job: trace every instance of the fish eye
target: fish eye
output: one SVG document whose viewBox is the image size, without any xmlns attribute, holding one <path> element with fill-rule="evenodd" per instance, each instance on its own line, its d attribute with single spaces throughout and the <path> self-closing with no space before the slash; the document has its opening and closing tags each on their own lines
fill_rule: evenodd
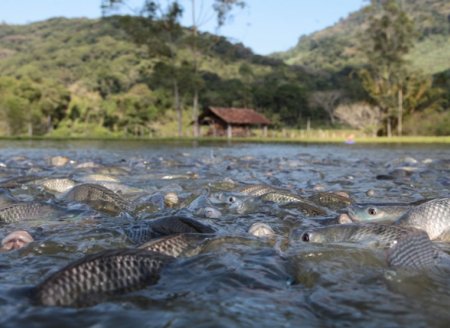
<svg viewBox="0 0 450 328">
<path fill-rule="evenodd" d="M 310 240 L 310 238 L 309 233 L 304 233 L 302 236 L 302 241 L 307 242 L 311 241 Z"/>
<path fill-rule="evenodd" d="M 236 198 L 234 196 L 230 196 L 228 199 L 229 203 L 233 203 L 236 202 Z"/>
<path fill-rule="evenodd" d="M 377 212 L 376 208 L 371 208 L 373 207 L 369 208 L 368 209 L 367 211 L 369 215 L 376 215 L 377 213 Z"/>
</svg>

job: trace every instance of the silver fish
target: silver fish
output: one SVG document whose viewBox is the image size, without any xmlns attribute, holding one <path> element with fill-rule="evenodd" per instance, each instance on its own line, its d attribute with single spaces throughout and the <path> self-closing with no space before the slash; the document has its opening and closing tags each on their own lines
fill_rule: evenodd
<svg viewBox="0 0 450 328">
<path fill-rule="evenodd" d="M 68 178 L 47 178 L 42 180 L 36 181 L 36 184 L 41 186 L 50 191 L 57 192 L 61 192 L 59 193 L 65 192 L 71 189 L 75 186 L 76 182 Z"/>
<path fill-rule="evenodd" d="M 389 247 L 399 239 L 409 234 L 416 229 L 382 224 L 340 224 L 336 225 L 315 228 L 305 231 L 299 235 L 297 230 L 291 236 L 292 240 L 299 239 L 304 242 L 317 243 L 341 243 L 346 242 L 363 244 L 368 246 L 381 247 Z"/>
<path fill-rule="evenodd" d="M 0 208 L 0 222 L 8 223 L 45 218 L 56 215 L 58 212 L 57 208 L 48 204 L 44 204 L 37 202 L 22 202 L 18 203 L 10 204 Z"/>
<path fill-rule="evenodd" d="M 117 250 L 110 250 L 87 256 L 68 265 L 50 276 L 34 288 L 32 296 L 33 301 L 39 305 L 80 307 L 93 305 L 105 300 L 108 296 L 122 294 L 130 291 L 137 290 L 156 283 L 159 279 L 161 269 L 173 260 L 173 257 L 158 253 L 136 249 L 119 249 Z"/>
<path fill-rule="evenodd" d="M 354 222 L 378 221 L 393 222 L 399 218 L 410 209 L 414 207 L 413 205 L 401 204 L 356 204 L 348 207 L 347 213 L 351 220 Z"/>
<path fill-rule="evenodd" d="M 426 231 L 431 240 L 441 239 L 440 240 L 450 241 L 450 198 L 442 198 L 440 199 L 436 199 L 426 202 L 411 209 L 407 212 L 394 223 L 397 225 L 411 227 Z"/>
<path fill-rule="evenodd" d="M 450 256 L 441 250 L 431 241 L 426 232 L 419 230 L 417 230 L 398 239 L 397 242 L 392 245 L 387 252 L 387 261 L 390 266 L 416 270 L 431 269 L 441 266 L 446 266 L 450 269 Z"/>
<path fill-rule="evenodd" d="M 21 230 L 17 231 L 15 231 L 9 234 L 4 238 L 2 240 L 2 250 L 13 250 L 21 248 L 25 246 L 33 241 L 33 238 L 27 231 Z"/>
<path fill-rule="evenodd" d="M 262 237 L 273 236 L 275 233 L 273 229 L 268 225 L 262 222 L 257 222 L 253 224 L 250 227 L 248 232 L 253 235 L 257 237 Z"/>
<path fill-rule="evenodd" d="M 116 215 L 122 212 L 128 212 L 132 210 L 130 203 L 120 196 L 111 190 L 97 184 L 86 183 L 77 185 L 67 192 L 63 197 L 66 201 L 74 201 L 84 203 L 96 210 Z"/>
</svg>

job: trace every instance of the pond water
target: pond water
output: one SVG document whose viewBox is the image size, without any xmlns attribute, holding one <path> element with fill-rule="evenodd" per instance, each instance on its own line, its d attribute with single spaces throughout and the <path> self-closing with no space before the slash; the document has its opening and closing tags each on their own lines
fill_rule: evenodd
<svg viewBox="0 0 450 328">
<path fill-rule="evenodd" d="M 21 249 L 0 253 L 0 326 L 5 327 L 121 327 L 125 326 L 150 327 L 279 327 L 310 326 L 413 327 L 446 326 L 450 323 L 450 278 L 437 281 L 425 273 L 403 272 L 387 266 L 383 251 L 349 245 L 322 245 L 288 241 L 291 231 L 320 225 L 338 215 L 338 210 L 328 209 L 324 215 L 311 217 L 296 208 L 284 208 L 275 203 L 259 203 L 242 211 L 236 211 L 227 203 L 213 204 L 221 213 L 220 218 L 209 218 L 199 214 L 199 198 L 217 191 L 229 192 L 242 185 L 265 184 L 307 198 L 320 191 L 344 191 L 357 203 L 413 202 L 422 199 L 450 196 L 450 147 L 443 145 L 311 145 L 289 144 L 158 144 L 145 142 L 87 141 L 2 141 L 0 145 L 0 196 L 23 202 L 38 201 L 57 205 L 64 210 L 59 215 L 9 223 L 0 223 L 0 238 L 16 230 L 27 230 L 35 240 Z M 163 270 L 157 283 L 144 289 L 113 297 L 96 305 L 82 308 L 37 306 L 30 302 L 25 291 L 67 264 L 86 255 L 109 249 L 137 247 L 125 232 L 132 226 L 171 215 L 187 216 L 215 229 L 220 238 L 189 256 L 181 256 Z M 129 202 L 142 207 L 133 214 L 113 214 L 95 210 L 84 204 L 65 201 L 59 192 L 44 189 L 40 181 L 55 177 L 93 183 L 108 182 Z M 255 222 L 265 222 L 275 231 L 275 239 L 253 237 L 248 232 L 249 227 Z M 179 203 L 169 206 L 162 201 L 167 193 L 176 193 Z M 68 163 L 51 162 L 57 156 L 67 157 Z M 450 246 L 440 242 L 439 247 L 449 253 Z"/>
</svg>

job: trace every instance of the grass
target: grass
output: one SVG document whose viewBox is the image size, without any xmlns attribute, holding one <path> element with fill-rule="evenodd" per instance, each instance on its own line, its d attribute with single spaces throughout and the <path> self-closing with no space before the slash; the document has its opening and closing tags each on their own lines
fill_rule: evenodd
<svg viewBox="0 0 450 328">
<path fill-rule="evenodd" d="M 129 137 L 125 138 L 117 137 L 48 137 L 45 136 L 37 137 L 20 136 L 16 137 L 1 137 L 0 140 L 53 140 L 57 141 L 78 140 L 94 140 L 127 141 L 143 141 L 151 143 L 181 143 L 198 142 L 202 143 L 215 142 L 230 142 L 237 143 L 242 142 L 265 143 L 326 143 L 343 144 L 346 138 L 338 136 L 338 131 L 334 130 L 326 131 L 330 134 L 320 136 L 319 131 L 312 130 L 309 135 L 300 136 L 300 132 L 297 137 L 280 137 L 276 136 L 264 137 L 236 137 L 229 140 L 225 137 L 205 137 L 195 138 L 191 136 L 175 137 Z M 440 137 L 434 136 L 422 136 L 382 137 L 355 136 L 355 144 L 438 144 L 450 144 L 450 136 L 444 136 Z"/>
</svg>

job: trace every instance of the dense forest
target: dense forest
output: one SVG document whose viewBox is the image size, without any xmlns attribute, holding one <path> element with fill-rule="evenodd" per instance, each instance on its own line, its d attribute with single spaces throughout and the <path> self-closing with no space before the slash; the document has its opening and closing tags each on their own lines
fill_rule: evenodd
<svg viewBox="0 0 450 328">
<path fill-rule="evenodd" d="M 300 38 L 298 46 L 288 51 L 268 57 L 256 55 L 242 44 L 231 43 L 223 37 L 195 31 L 175 25 L 170 30 L 159 27 L 159 21 L 138 17 L 109 15 L 97 20 L 56 18 L 26 25 L 0 25 L 0 135 L 101 136 L 144 136 L 195 135 L 192 125 L 197 112 L 192 110 L 198 104 L 200 110 L 212 106 L 252 107 L 268 116 L 274 123 L 274 128 L 305 128 L 308 121 L 313 126 L 335 128 L 350 126 L 370 134 L 450 134 L 450 6 L 443 0 L 397 2 L 390 0 L 391 8 L 374 1 L 371 6 L 353 14 L 328 29 Z M 376 48 L 378 35 L 366 33 L 388 18 L 395 22 L 399 14 L 412 29 L 403 31 L 392 23 L 388 27 L 412 41 L 397 52 L 392 60 L 396 65 L 386 64 L 379 58 L 372 58 L 361 49 L 371 42 Z M 390 84 L 374 77 L 381 66 L 387 69 Z M 401 117 L 397 109 L 399 95 L 401 100 Z M 177 119 L 182 122 L 177 132 Z M 413 124 L 420 118 L 422 125 Z"/>
</svg>

